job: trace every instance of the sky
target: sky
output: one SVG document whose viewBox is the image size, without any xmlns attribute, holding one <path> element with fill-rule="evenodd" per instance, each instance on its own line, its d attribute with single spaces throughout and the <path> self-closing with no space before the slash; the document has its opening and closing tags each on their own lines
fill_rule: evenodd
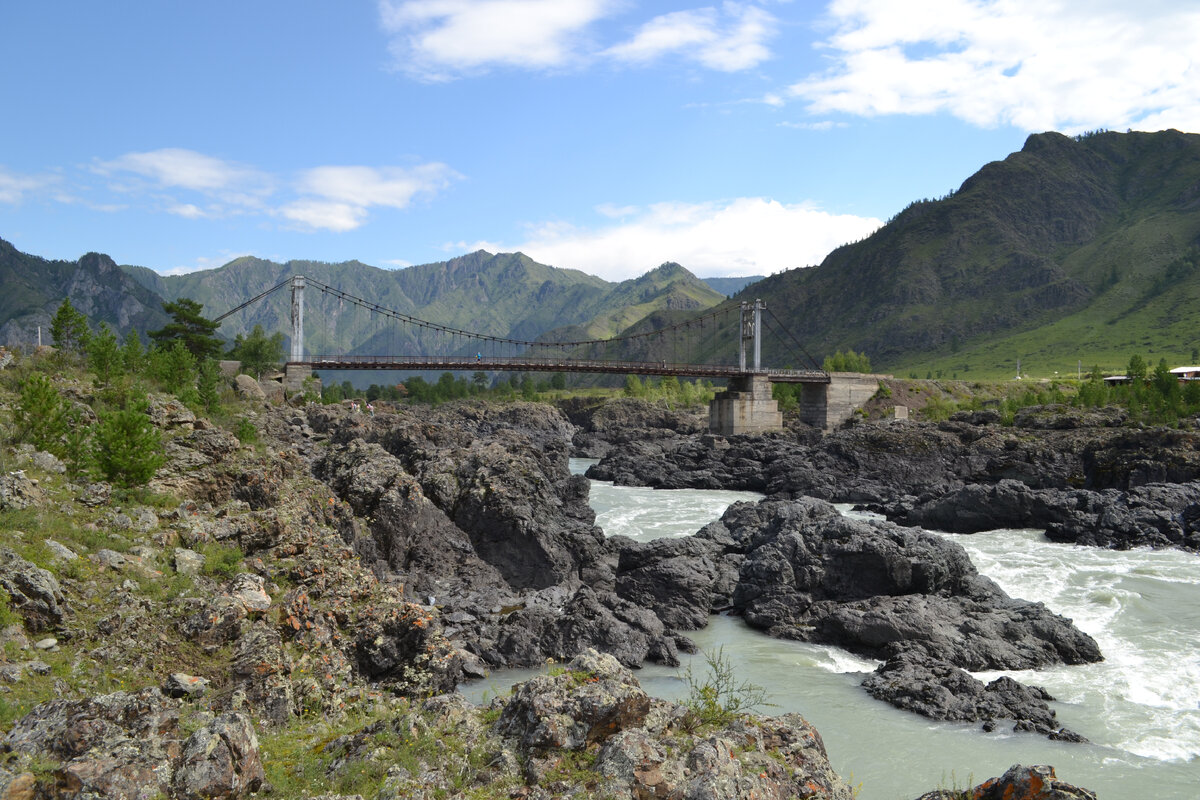
<svg viewBox="0 0 1200 800">
<path fill-rule="evenodd" d="M 724 2 L 601 0 L 207 0 L 200 2 L 47 0 L 0 3 L 0 237 L 31 255 L 71 261 L 92 250 L 167 274 L 215 268 L 245 254 L 272 260 L 359 261 L 387 269 L 441 261 L 477 250 L 525 253 L 539 262 L 619 282 L 674 260 L 701 277 L 761 275 L 817 264 L 838 245 L 864 238 L 914 200 L 944 197 L 985 164 L 1019 150 L 1031 132 L 1200 130 L 1200 4 L 1192 0 L 906 0 L 732 0 Z"/>
</svg>

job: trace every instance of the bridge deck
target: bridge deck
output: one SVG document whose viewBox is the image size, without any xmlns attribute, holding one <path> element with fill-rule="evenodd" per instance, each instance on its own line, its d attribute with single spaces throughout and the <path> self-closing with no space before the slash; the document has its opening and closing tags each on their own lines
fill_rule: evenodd
<svg viewBox="0 0 1200 800">
<path fill-rule="evenodd" d="M 521 357 L 425 356 L 384 356 L 310 355 L 301 360 L 289 361 L 288 365 L 305 366 L 318 371 L 341 370 L 397 370 L 563 372 L 651 375 L 708 378 L 726 378 L 755 373 L 729 365 L 699 365 L 662 362 L 611 361 Z M 816 370 L 765 369 L 757 372 L 766 375 L 773 382 L 828 384 L 830 380 L 828 373 Z"/>
</svg>

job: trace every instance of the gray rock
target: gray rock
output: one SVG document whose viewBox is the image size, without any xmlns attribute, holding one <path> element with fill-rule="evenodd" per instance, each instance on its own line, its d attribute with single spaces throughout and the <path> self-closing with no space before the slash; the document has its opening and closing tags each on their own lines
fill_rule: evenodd
<svg viewBox="0 0 1200 800">
<path fill-rule="evenodd" d="M 28 562 L 8 548 L 0 547 L 0 586 L 9 596 L 10 604 L 24 619 L 29 629 L 35 632 L 57 627 L 62 621 L 66 610 L 66 601 L 57 580 L 52 573 Z"/>
<path fill-rule="evenodd" d="M 650 708 L 650 700 L 630 672 L 612 657 L 590 650 L 574 658 L 561 673 L 536 677 L 518 687 L 496 723 L 496 730 L 504 736 L 517 739 L 523 747 L 531 749 L 580 749 L 589 744 L 603 742 L 617 732 L 640 725 Z"/>
<path fill-rule="evenodd" d="M 174 785 L 175 795 L 180 800 L 208 800 L 212 798 L 234 798 L 245 797 L 259 790 L 265 781 L 265 772 L 260 758 L 258 741 L 250 719 L 245 715 L 235 712 L 221 715 L 210 724 L 194 732 L 183 745 L 182 753 L 175 767 Z"/>
</svg>

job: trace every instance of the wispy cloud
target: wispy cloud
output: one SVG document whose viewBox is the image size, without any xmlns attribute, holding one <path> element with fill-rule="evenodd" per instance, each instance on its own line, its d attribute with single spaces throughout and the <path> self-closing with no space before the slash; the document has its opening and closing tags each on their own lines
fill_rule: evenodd
<svg viewBox="0 0 1200 800">
<path fill-rule="evenodd" d="M 613 12 L 619 6 L 615 0 L 381 0 L 379 5 L 382 28 L 392 37 L 390 47 L 398 65 L 412 74 L 435 80 L 478 72 L 496 65 L 532 69 L 560 68 L 570 64 L 587 50 L 586 39 L 590 25 Z"/>
<path fill-rule="evenodd" d="M 637 212 L 634 218 L 616 225 L 588 229 L 556 222 L 535 225 L 526 240 L 516 245 L 492 242 L 456 243 L 451 247 L 500 251 L 519 250 L 540 261 L 554 266 L 579 269 L 614 281 L 635 277 L 666 261 L 676 261 L 700 276 L 725 276 L 767 274 L 790 268 L 818 264 L 836 246 L 865 237 L 882 225 L 882 220 L 846 215 L 836 215 L 806 204 L 787 205 L 765 198 L 741 198 L 725 202 L 703 204 L 659 203 Z"/>
<path fill-rule="evenodd" d="M 628 0 L 379 0 L 381 26 L 390 39 L 389 47 L 398 69 L 420 79 L 437 81 L 481 74 L 496 68 L 535 70 L 571 70 L 602 61 L 642 66 L 673 55 L 714 70 L 730 72 L 752 68 L 771 56 L 766 43 L 774 36 L 778 21 L 758 5 L 746 2 L 726 2 L 719 6 L 676 11 L 654 17 L 640 25 L 630 40 L 605 43 L 597 24 L 632 8 Z"/>
<path fill-rule="evenodd" d="M 130 153 L 91 165 L 91 171 L 106 178 L 110 190 L 126 199 L 135 198 L 154 209 L 187 219 L 216 219 L 239 215 L 255 215 L 284 220 L 288 226 L 302 230 L 344 232 L 363 226 L 369 218 L 372 207 L 407 208 L 417 197 L 434 195 L 462 176 L 446 165 L 434 162 L 407 167 L 387 166 L 320 166 L 302 170 L 293 177 L 277 176 L 250 166 L 231 162 L 190 150 L 166 148 L 154 151 Z M 0 172 L 0 199 L 4 199 L 4 179 Z"/>
<path fill-rule="evenodd" d="M 823 74 L 811 76 L 791 87 L 791 95 L 805 101 L 813 114 L 843 113 L 863 116 L 948 113 L 977 126 L 1011 125 L 1029 131 L 1052 129 L 1074 132 L 1096 128 L 1200 128 L 1200 7 L 1186 3 L 1156 2 L 1130 4 L 1107 0 L 1090 3 L 1059 3 L 1040 0 L 938 0 L 914 5 L 882 0 L 835 0 L 827 10 L 832 33 L 821 45 L 833 66 Z"/>
<path fill-rule="evenodd" d="M 15 205 L 21 203 L 27 195 L 34 194 L 55 186 L 61 182 L 61 178 L 56 175 L 24 175 L 11 172 L 0 165 L 0 203 Z"/>
<path fill-rule="evenodd" d="M 637 64 L 652 62 L 666 55 L 677 54 L 715 70 L 731 72 L 752 68 L 771 56 L 765 42 L 775 34 L 775 18 L 760 7 L 726 1 L 720 10 L 713 7 L 673 12 L 659 16 L 642 25 L 633 39 L 609 48 L 605 54 L 619 61 Z"/>
<path fill-rule="evenodd" d="M 444 163 L 429 163 L 411 168 L 352 166 L 325 166 L 304 171 L 294 187 L 303 197 L 280 208 L 280 215 L 307 228 L 346 231 L 359 227 L 366 220 L 370 207 L 379 206 L 404 209 L 419 195 L 431 196 L 462 177 Z"/>
</svg>

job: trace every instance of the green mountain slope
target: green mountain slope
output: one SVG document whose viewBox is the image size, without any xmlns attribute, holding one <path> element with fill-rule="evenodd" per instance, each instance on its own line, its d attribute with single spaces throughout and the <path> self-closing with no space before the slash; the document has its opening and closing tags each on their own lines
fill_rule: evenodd
<svg viewBox="0 0 1200 800">
<path fill-rule="evenodd" d="M 132 329 L 143 330 L 160 328 L 169 319 L 162 311 L 160 297 L 128 276 L 108 256 L 90 252 L 74 262 L 45 259 L 19 252 L 7 241 L 0 239 L 0 344 L 27 346 L 36 344 L 38 327 L 42 329 L 42 343 L 51 344 L 49 326 L 53 315 L 64 298 L 69 298 L 76 309 L 85 314 L 94 326 L 104 321 L 121 336 Z"/>
<path fill-rule="evenodd" d="M 833 251 L 820 266 L 774 275 L 744 290 L 736 299 L 762 297 L 810 351 L 819 356 L 846 348 L 867 352 L 876 368 L 898 372 L 942 369 L 981 377 L 1012 376 L 1021 357 L 1023 371 L 1074 373 L 1077 364 L 1120 365 L 1134 352 L 1187 360 L 1200 328 L 1200 137 L 1167 131 L 1158 133 L 1099 133 L 1073 139 L 1053 132 L 1031 136 L 1021 151 L 984 167 L 946 199 L 915 202 L 868 239 Z M 767 361 L 782 364 L 791 356 L 767 343 Z"/>
</svg>

